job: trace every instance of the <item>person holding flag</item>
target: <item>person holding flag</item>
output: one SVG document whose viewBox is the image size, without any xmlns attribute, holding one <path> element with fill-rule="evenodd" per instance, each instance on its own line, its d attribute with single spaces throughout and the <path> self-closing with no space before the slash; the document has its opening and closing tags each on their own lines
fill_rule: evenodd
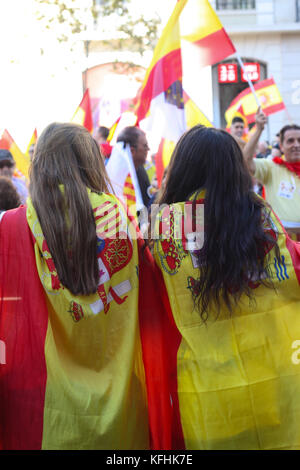
<svg viewBox="0 0 300 470">
<path fill-rule="evenodd" d="M 292 235 L 300 240 L 300 126 L 295 124 L 291 124 L 283 127 L 280 132 L 280 147 L 283 157 L 276 157 L 271 160 L 267 159 L 254 159 L 254 149 L 259 139 L 259 133 L 260 129 L 258 128 L 251 143 L 244 150 L 244 156 L 251 174 L 265 186 L 266 198 L 281 221 L 286 230 Z"/>
</svg>

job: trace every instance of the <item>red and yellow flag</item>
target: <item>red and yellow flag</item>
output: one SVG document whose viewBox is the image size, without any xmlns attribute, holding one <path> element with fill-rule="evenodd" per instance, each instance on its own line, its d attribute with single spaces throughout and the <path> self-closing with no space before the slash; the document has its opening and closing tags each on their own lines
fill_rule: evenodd
<svg viewBox="0 0 300 470">
<path fill-rule="evenodd" d="M 184 90 L 183 93 L 184 110 L 186 125 L 186 129 L 189 129 L 194 126 L 199 124 L 203 125 L 207 127 L 212 127 L 212 124 L 205 115 L 188 95 Z M 163 177 L 164 172 L 170 161 L 176 142 L 172 140 L 163 137 L 159 145 L 156 155 L 155 159 L 157 180 L 160 188 Z"/>
<path fill-rule="evenodd" d="M 228 123 L 227 121 L 226 129 L 229 133 L 230 132 L 230 128 L 232 123 L 232 121 L 235 117 L 239 117 L 243 120 L 244 124 L 244 132 L 242 138 L 244 141 L 248 141 L 250 137 L 248 125 L 248 121 L 244 113 L 242 105 L 239 106 L 239 107 L 234 113 L 231 117 L 231 119 Z"/>
<path fill-rule="evenodd" d="M 165 91 L 176 81 L 181 79 L 183 74 L 181 52 L 181 42 L 190 43 L 199 47 L 202 53 L 200 59 L 202 67 L 211 65 L 225 58 L 229 55 L 235 52 L 235 48 L 223 27 L 218 17 L 207 0 L 179 0 L 176 5 L 170 18 L 161 36 L 155 49 L 151 63 L 146 73 L 142 88 L 139 104 L 137 110 L 137 116 L 139 121 L 145 118 L 150 108 L 151 101 L 160 94 Z"/>
<path fill-rule="evenodd" d="M 91 133 L 93 132 L 93 123 L 91 105 L 89 91 L 89 89 L 87 89 L 84 94 L 82 99 L 71 120 L 71 122 L 82 125 L 83 126 Z"/>
<path fill-rule="evenodd" d="M 300 449 L 299 419 L 300 369 L 299 365 L 300 337 L 299 309 L 300 305 L 300 245 L 289 238 L 274 214 L 264 221 L 263 228 L 272 240 L 276 237 L 281 257 L 276 257 L 274 245 L 266 245 L 266 263 L 271 272 L 272 288 L 267 287 L 253 276 L 249 280 L 249 288 L 253 293 L 255 301 L 251 302 L 245 294 L 231 316 L 223 303 L 218 318 L 212 302 L 209 307 L 209 317 L 205 325 L 195 307 L 199 266 L 194 254 L 195 246 L 189 246 L 188 225 L 185 218 L 180 226 L 185 235 L 179 240 L 176 231 L 180 214 L 188 214 L 186 202 L 164 207 L 157 219 L 156 241 L 154 247 L 154 256 L 162 278 L 157 277 L 161 288 L 166 288 L 165 299 L 166 316 L 173 319 L 174 328 L 169 330 L 166 338 L 170 355 L 168 368 L 173 380 L 170 392 L 177 424 L 173 434 L 177 441 L 177 449 L 219 450 Z M 204 205 L 199 194 L 199 208 Z"/>
<path fill-rule="evenodd" d="M 256 84 L 254 86 L 257 96 L 261 104 L 262 111 L 267 115 L 269 115 L 285 109 L 285 105 L 273 78 L 270 78 Z M 238 109 L 242 108 L 244 116 L 247 118 L 249 124 L 255 122 L 255 116 L 257 109 L 257 104 L 254 96 L 249 86 L 243 91 L 233 100 L 225 113 L 226 122 L 231 122 Z"/>
<path fill-rule="evenodd" d="M 0 148 L 5 149 L 10 151 L 16 163 L 16 168 L 26 179 L 28 176 L 28 172 L 30 164 L 30 160 L 29 155 L 23 154 L 22 152 L 13 139 L 7 129 L 5 129 L 2 135 L 0 142 Z"/>
<path fill-rule="evenodd" d="M 125 127 L 130 126 L 135 126 L 137 122 L 137 116 L 133 113 L 130 111 L 124 111 L 118 118 L 111 127 L 107 139 L 107 141 L 113 145 L 116 143 L 118 135 Z"/>
<path fill-rule="evenodd" d="M 177 141 L 187 128 L 201 121 L 204 125 L 211 125 L 193 101 L 184 97 L 183 93 L 183 77 L 189 75 L 195 63 L 190 58 L 188 45 L 197 50 L 197 64 L 204 67 L 223 59 L 236 51 L 216 14 L 207 0 L 179 0 L 176 4 L 171 16 L 155 48 L 152 60 L 144 79 L 136 112 L 140 126 L 145 131 L 153 134 L 160 144 L 156 160 L 158 181 L 162 179 L 162 173 L 171 156 L 170 149 L 174 147 Z"/>
<path fill-rule="evenodd" d="M 32 145 L 35 145 L 37 141 L 37 129 L 35 128 L 33 133 L 26 150 L 26 155 L 30 157 L 29 152 L 30 149 Z"/>
</svg>

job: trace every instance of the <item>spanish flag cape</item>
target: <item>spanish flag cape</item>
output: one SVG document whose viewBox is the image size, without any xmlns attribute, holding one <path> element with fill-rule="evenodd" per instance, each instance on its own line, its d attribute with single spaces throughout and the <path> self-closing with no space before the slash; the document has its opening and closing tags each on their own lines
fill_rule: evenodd
<svg viewBox="0 0 300 470">
<path fill-rule="evenodd" d="M 168 206 L 162 210 L 157 220 L 157 229 L 160 236 L 155 242 L 155 260 L 162 274 L 169 302 L 166 308 L 176 325 L 169 340 L 174 345 L 169 363 L 169 372 L 174 374 L 173 387 L 171 394 L 175 409 L 173 413 L 179 414 L 181 427 L 176 430 L 179 440 L 188 449 L 300 449 L 300 443 L 300 281 L 300 245 L 289 238 L 274 214 L 264 220 L 265 230 L 277 240 L 281 253 L 279 263 L 275 256 L 274 247 L 268 246 L 268 261 L 275 290 L 260 285 L 254 278 L 248 282 L 253 291 L 254 302 L 244 296 L 231 318 L 223 308 L 219 317 L 215 319 L 215 312 L 211 306 L 208 321 L 204 325 L 190 295 L 197 295 L 195 281 L 198 277 L 198 270 L 192 248 L 188 249 L 189 235 L 181 240 L 175 238 L 172 211 L 183 209 L 183 202 L 169 206 L 171 210 L 170 235 L 164 239 L 161 234 L 164 217 L 168 217 Z M 204 204 L 204 200 L 199 199 L 198 204 Z"/>
<path fill-rule="evenodd" d="M 170 426 L 171 414 L 167 383 L 165 354 L 162 335 L 161 310 L 156 291 L 153 273 L 154 262 L 148 250 L 140 250 L 143 242 L 133 219 L 129 220 L 123 207 L 115 196 L 106 194 L 98 195 L 88 190 L 91 204 L 94 211 L 98 243 L 98 258 L 100 279 L 97 293 L 87 296 L 75 296 L 61 284 L 34 208 L 29 198 L 28 205 L 5 213 L 0 224 L 0 416 L 0 449 L 162 449 L 171 447 Z M 142 289 L 141 285 L 147 285 L 147 291 Z"/>
</svg>

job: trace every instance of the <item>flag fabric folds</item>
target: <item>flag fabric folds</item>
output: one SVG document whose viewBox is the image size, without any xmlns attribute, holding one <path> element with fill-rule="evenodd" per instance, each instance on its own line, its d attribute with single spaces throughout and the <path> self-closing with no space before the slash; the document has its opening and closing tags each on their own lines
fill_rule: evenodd
<svg viewBox="0 0 300 470">
<path fill-rule="evenodd" d="M 235 114 L 230 115 L 230 121 L 228 121 L 226 125 L 226 129 L 229 133 L 230 132 L 230 128 L 232 123 L 232 121 L 235 117 L 239 117 L 243 120 L 244 124 L 244 130 L 243 134 L 242 139 L 247 142 L 248 141 L 250 136 L 249 135 L 250 132 L 248 126 L 248 121 L 244 113 L 242 105 L 240 105 L 238 109 L 233 113 Z"/>
<path fill-rule="evenodd" d="M 182 78 L 183 74 L 181 52 L 181 41 L 188 42 L 199 47 L 203 53 L 201 63 L 203 67 L 214 64 L 235 52 L 235 48 L 210 4 L 207 0 L 180 0 L 176 5 L 155 49 L 152 61 L 146 73 L 141 92 L 139 105 L 137 109 L 138 122 L 146 117 L 153 99 L 165 91 L 176 81 Z"/>
<path fill-rule="evenodd" d="M 23 154 L 10 134 L 6 128 L 2 135 L 0 142 L 0 148 L 5 149 L 10 151 L 16 163 L 16 167 L 23 177 L 28 178 L 28 172 L 30 164 L 30 160 L 29 155 Z"/>
<path fill-rule="evenodd" d="M 0 338 L 5 347 L 5 355 L 1 355 L 0 374 L 0 449 L 171 449 L 172 408 L 170 403 L 167 353 L 161 321 L 166 321 L 156 286 L 153 259 L 148 249 L 143 247 L 144 243 L 133 219 L 114 196 L 88 192 L 94 212 L 98 242 L 98 256 L 100 279 L 97 293 L 86 296 L 75 296 L 61 285 L 34 209 L 30 201 L 27 209 L 23 207 L 4 213 L 0 226 Z M 111 213 L 115 213 L 115 225 L 111 220 Z M 138 266 L 143 268 L 139 275 Z"/>
<path fill-rule="evenodd" d="M 142 210 L 144 206 L 140 188 L 129 145 L 124 146 L 124 142 L 117 142 L 113 148 L 111 155 L 107 164 L 106 169 L 112 185 L 112 190 L 121 201 L 129 207 L 132 214 L 135 215 L 137 211 Z"/>
<path fill-rule="evenodd" d="M 188 62 L 189 52 L 188 46 L 195 48 L 201 53 L 196 57 L 202 67 L 212 64 L 235 52 L 235 48 L 232 44 L 216 14 L 207 0 L 179 0 L 176 5 L 168 22 L 164 29 L 155 49 L 151 63 L 146 73 L 140 94 L 140 98 L 136 111 L 139 125 L 144 130 L 159 138 L 157 143 L 159 147 L 156 162 L 158 181 L 161 181 L 163 171 L 171 156 L 169 149 L 174 147 L 180 136 L 191 126 L 201 122 L 205 125 L 211 125 L 207 119 L 192 100 L 184 95 L 182 81 L 185 74 L 190 73 L 193 64 Z M 184 50 L 185 57 L 184 63 L 182 54 Z"/>
<path fill-rule="evenodd" d="M 92 111 L 89 92 L 89 89 L 86 89 L 82 99 L 71 120 L 71 122 L 82 125 L 83 126 L 91 133 L 93 132 L 93 124 Z"/>
<path fill-rule="evenodd" d="M 175 230 L 175 214 L 184 213 L 185 207 L 183 202 L 163 208 L 157 220 L 156 233 L 160 234 L 154 245 L 155 260 L 163 278 L 169 305 L 165 304 L 166 311 L 173 318 L 175 327 L 168 337 L 170 344 L 174 344 L 169 361 L 169 369 L 174 378 L 171 394 L 174 405 L 174 414 L 179 413 L 184 442 L 187 449 L 221 450 L 280 449 L 300 449 L 300 432 L 298 424 L 300 417 L 300 406 L 298 398 L 300 391 L 299 346 L 300 330 L 299 312 L 300 304 L 300 245 L 290 239 L 274 214 L 264 219 L 264 230 L 278 243 L 281 258 L 276 258 L 274 245 L 266 246 L 267 263 L 272 275 L 273 289 L 260 284 L 253 278 L 248 282 L 256 301 L 251 302 L 244 295 L 232 315 L 228 314 L 225 305 L 221 304 L 221 311 L 217 317 L 214 305 L 210 305 L 208 321 L 204 324 L 195 306 L 194 300 L 197 295 L 197 283 L 199 268 L 193 253 L 195 246 L 188 248 L 188 233 L 185 243 L 177 238 Z M 167 237 L 163 229 L 164 220 L 169 220 Z M 204 194 L 199 194 L 198 204 L 205 205 Z M 173 433 L 181 437 L 180 429 Z"/>
<path fill-rule="evenodd" d="M 262 110 L 267 116 L 277 112 L 285 109 L 285 106 L 279 91 L 273 78 L 270 78 L 253 85 L 261 105 Z M 242 109 L 243 114 L 247 119 L 249 124 L 255 122 L 255 116 L 257 109 L 257 104 L 254 96 L 249 86 L 243 91 L 233 100 L 225 113 L 226 122 L 231 122 L 237 110 Z"/>
</svg>

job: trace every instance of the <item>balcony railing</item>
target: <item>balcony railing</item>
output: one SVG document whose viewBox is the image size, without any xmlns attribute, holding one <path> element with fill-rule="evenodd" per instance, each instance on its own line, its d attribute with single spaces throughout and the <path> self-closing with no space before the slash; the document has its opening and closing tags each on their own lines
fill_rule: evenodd
<svg viewBox="0 0 300 470">
<path fill-rule="evenodd" d="M 242 10 L 255 9 L 256 7 L 256 0 L 216 0 L 216 9 L 219 10 L 235 10 L 237 9 Z"/>
</svg>

